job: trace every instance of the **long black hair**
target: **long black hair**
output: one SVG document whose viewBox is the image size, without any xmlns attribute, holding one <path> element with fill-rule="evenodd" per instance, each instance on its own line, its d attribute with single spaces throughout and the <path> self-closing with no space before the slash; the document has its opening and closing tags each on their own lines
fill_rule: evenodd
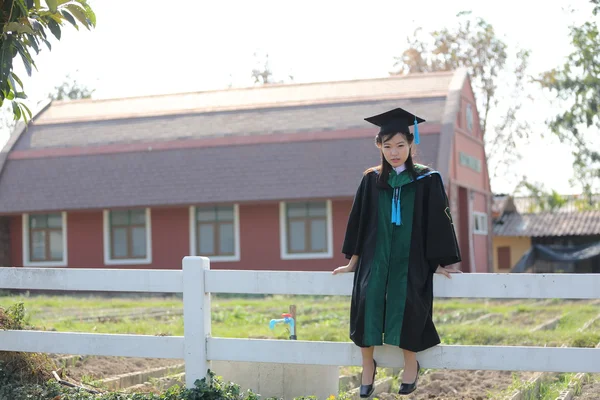
<svg viewBox="0 0 600 400">
<path fill-rule="evenodd" d="M 387 161 L 383 153 L 383 143 L 389 140 L 398 133 L 404 136 L 407 141 L 409 146 L 411 146 L 408 157 L 405 163 L 406 168 L 413 179 L 416 179 L 417 175 L 413 159 L 413 149 L 412 145 L 414 140 L 414 136 L 412 133 L 394 132 L 395 133 L 378 134 L 375 138 L 375 143 L 380 149 L 381 161 L 380 165 L 369 169 L 365 172 L 378 171 L 378 184 L 386 186 L 392 167 Z"/>
</svg>

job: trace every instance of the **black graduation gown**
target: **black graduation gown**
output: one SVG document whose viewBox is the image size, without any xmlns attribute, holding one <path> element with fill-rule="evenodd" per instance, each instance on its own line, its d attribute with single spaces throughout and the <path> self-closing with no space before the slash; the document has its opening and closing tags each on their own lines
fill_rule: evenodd
<svg viewBox="0 0 600 400">
<path fill-rule="evenodd" d="M 440 340 L 432 320 L 433 292 L 433 275 L 438 266 L 444 267 L 462 261 L 445 190 L 439 173 L 424 167 L 417 169 L 419 177 L 406 185 L 414 185 L 402 191 L 411 193 L 410 200 L 412 211 L 410 220 L 409 229 L 410 244 L 401 251 L 409 252 L 403 257 L 394 257 L 387 259 L 392 264 L 385 267 L 392 271 L 399 268 L 397 259 L 405 259 L 402 283 L 390 281 L 381 286 L 381 274 L 372 274 L 375 263 L 380 269 L 381 257 L 376 255 L 377 241 L 392 239 L 382 236 L 383 229 L 378 229 L 381 206 L 387 202 L 380 202 L 380 195 L 391 199 L 392 188 L 386 183 L 378 183 L 378 172 L 372 171 L 365 174 L 356 193 L 348 221 L 342 251 L 348 260 L 354 255 L 360 256 L 354 276 L 350 321 L 350 338 L 357 346 L 364 347 L 386 343 L 393 344 L 410 351 L 419 352 L 439 344 Z M 380 296 L 382 306 L 373 306 L 373 296 Z M 384 321 L 391 316 L 400 315 L 401 322 Z M 402 294 L 388 297 L 387 293 L 395 293 L 400 290 Z M 390 308 L 402 311 L 390 314 Z M 380 336 L 393 338 L 388 341 Z M 380 313 L 374 319 L 372 313 Z M 391 333 L 385 329 L 397 329 Z M 392 248 L 399 243 L 391 242 Z M 379 332 L 380 338 L 373 340 Z M 372 288 L 377 283 L 377 290 Z M 373 327 L 374 322 L 380 326 Z"/>
</svg>

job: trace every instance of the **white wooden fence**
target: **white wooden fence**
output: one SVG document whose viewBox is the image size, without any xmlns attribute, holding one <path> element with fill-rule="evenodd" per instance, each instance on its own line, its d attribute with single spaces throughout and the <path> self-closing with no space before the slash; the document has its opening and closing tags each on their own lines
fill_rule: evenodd
<svg viewBox="0 0 600 400">
<path fill-rule="evenodd" d="M 0 268 L 0 289 L 183 293 L 184 321 L 184 336 L 167 337 L 142 335 L 46 332 L 42 331 L 0 331 L 0 351 L 14 351 L 71 354 L 185 359 L 186 386 L 193 387 L 194 380 L 205 376 L 211 360 L 222 360 L 344 366 L 361 366 L 360 350 L 350 342 L 328 342 L 215 338 L 211 336 L 211 310 L 210 293 L 280 294 L 299 295 L 351 295 L 352 274 L 332 276 L 330 272 L 294 272 L 210 270 L 209 259 L 200 257 L 184 257 L 182 270 L 128 270 L 52 268 Z M 600 372 L 600 348 L 560 348 L 517 346 L 480 346 L 440 345 L 418 354 L 421 365 L 426 368 L 485 370 L 575 372 Z M 434 278 L 434 297 L 540 299 L 600 299 L 600 274 L 459 274 L 449 280 L 437 274 Z M 399 367 L 403 364 L 402 353 L 398 348 L 384 346 L 376 349 L 378 364 L 384 367 Z"/>
</svg>

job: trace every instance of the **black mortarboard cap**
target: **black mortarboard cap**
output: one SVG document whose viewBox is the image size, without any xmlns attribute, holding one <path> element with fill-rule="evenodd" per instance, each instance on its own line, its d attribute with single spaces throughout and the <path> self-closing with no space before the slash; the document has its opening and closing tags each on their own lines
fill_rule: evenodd
<svg viewBox="0 0 600 400">
<path fill-rule="evenodd" d="M 380 134 L 401 133 L 410 133 L 409 126 L 414 124 L 414 142 L 419 145 L 419 139 L 418 124 L 426 121 L 425 120 L 401 108 L 397 108 L 371 117 L 365 118 L 366 121 L 380 127 Z"/>
</svg>

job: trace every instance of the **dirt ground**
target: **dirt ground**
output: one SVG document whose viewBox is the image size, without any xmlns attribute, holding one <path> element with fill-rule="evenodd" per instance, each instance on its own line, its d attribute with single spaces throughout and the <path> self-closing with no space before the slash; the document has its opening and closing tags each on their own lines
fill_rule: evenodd
<svg viewBox="0 0 600 400">
<path fill-rule="evenodd" d="M 424 373 L 420 378 L 418 390 L 411 396 L 401 396 L 383 393 L 378 396 L 381 400 L 403 399 L 414 400 L 436 399 L 441 400 L 487 400 L 489 392 L 495 392 L 503 390 L 513 382 L 513 373 L 500 371 L 461 371 L 431 370 Z M 71 379 L 78 382 L 85 380 L 99 380 L 117 375 L 183 363 L 183 360 L 136 358 L 120 357 L 88 356 L 65 362 L 61 365 L 65 366 L 65 374 Z M 528 379 L 534 374 L 530 373 L 517 373 L 524 380 Z M 138 391 L 153 392 L 157 390 L 150 386 L 145 390 Z M 600 397 L 581 397 L 587 400 L 600 398 Z M 596 383 L 595 390 L 600 390 L 600 383 Z"/>
<path fill-rule="evenodd" d="M 590 381 L 582 386 L 581 394 L 573 398 L 576 400 L 600 400 L 600 375 L 594 375 Z"/>
<path fill-rule="evenodd" d="M 123 374 L 142 371 L 149 369 L 180 364 L 184 362 L 183 360 L 167 359 L 137 358 L 123 357 L 87 356 L 89 357 L 80 357 L 74 360 L 65 361 L 65 363 L 57 362 L 59 368 L 64 366 L 65 369 L 64 374 L 75 381 L 81 382 L 84 377 L 91 380 L 98 380 Z"/>
<path fill-rule="evenodd" d="M 513 373 L 502 371 L 474 371 L 459 370 L 455 371 L 431 371 L 420 376 L 418 388 L 413 394 L 406 396 L 400 396 L 396 393 L 392 394 L 382 394 L 377 396 L 382 400 L 402 399 L 413 400 L 427 400 L 431 399 L 442 400 L 487 400 L 489 392 L 498 392 L 504 390 L 513 383 Z M 528 380 L 534 374 L 526 372 L 516 374 L 522 380 Z"/>
</svg>

